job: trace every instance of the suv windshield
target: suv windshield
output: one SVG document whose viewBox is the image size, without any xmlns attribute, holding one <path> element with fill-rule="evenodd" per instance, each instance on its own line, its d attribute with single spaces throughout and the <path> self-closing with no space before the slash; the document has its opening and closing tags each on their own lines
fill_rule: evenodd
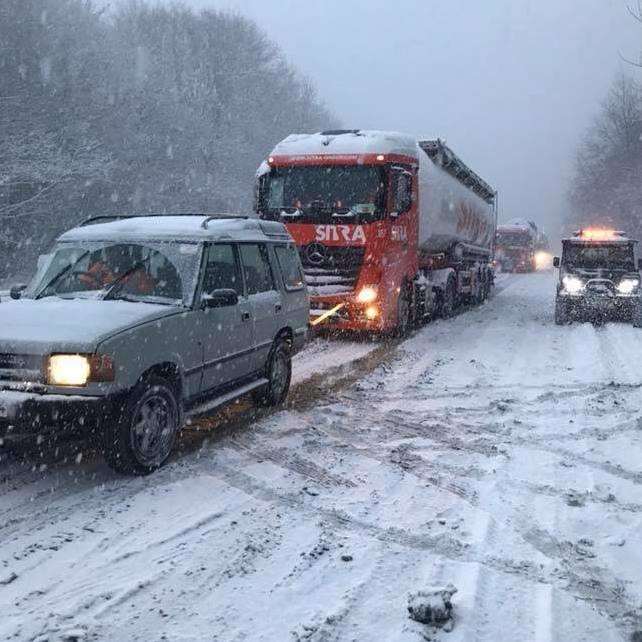
<svg viewBox="0 0 642 642">
<path fill-rule="evenodd" d="M 198 273 L 200 250 L 199 245 L 190 243 L 142 243 L 112 242 L 70 243 L 66 242 L 59 244 L 39 271 L 25 296 L 36 298 L 46 297 L 120 299 L 172 305 L 191 305 Z"/>
<path fill-rule="evenodd" d="M 568 243 L 564 246 L 563 259 L 563 264 L 571 267 L 589 269 L 597 269 L 602 268 L 635 270 L 633 246 L 629 244 L 598 244 L 588 245 Z"/>
<path fill-rule="evenodd" d="M 331 223 L 343 220 L 347 223 L 369 222 L 383 218 L 385 184 L 383 168 L 375 166 L 351 166 L 295 167 L 274 169 L 266 179 L 265 187 L 262 191 L 260 208 L 266 217 L 287 222 L 296 222 Z"/>
</svg>

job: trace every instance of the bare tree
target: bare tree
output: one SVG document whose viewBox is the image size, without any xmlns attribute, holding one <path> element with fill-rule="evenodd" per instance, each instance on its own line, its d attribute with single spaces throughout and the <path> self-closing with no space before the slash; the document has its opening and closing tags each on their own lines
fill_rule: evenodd
<svg viewBox="0 0 642 642">
<path fill-rule="evenodd" d="M 597 119 L 587 133 L 577 153 L 574 176 L 570 194 L 571 210 L 568 223 L 579 225 L 596 222 L 603 224 L 607 222 L 635 234 L 642 234 L 642 90 L 639 84 L 630 77 L 622 76 L 615 81 Z"/>
<path fill-rule="evenodd" d="M 636 2 L 627 3 L 626 7 L 628 12 L 638 23 L 642 24 L 642 0 L 636 0 Z M 631 60 L 620 53 L 620 57 L 626 62 L 636 67 L 642 67 L 642 52 L 640 52 L 638 61 Z"/>
<path fill-rule="evenodd" d="M 0 219 L 0 258 L 15 271 L 15 261 L 26 260 L 62 229 L 91 214 L 142 211 L 245 209 L 250 207 L 255 169 L 276 141 L 293 131 L 313 131 L 338 124 L 319 101 L 313 87 L 286 62 L 277 46 L 252 22 L 238 15 L 215 11 L 194 12 L 181 5 L 167 6 L 135 0 L 107 15 L 97 10 L 89 0 L 2 0 L 0 7 Z"/>
</svg>

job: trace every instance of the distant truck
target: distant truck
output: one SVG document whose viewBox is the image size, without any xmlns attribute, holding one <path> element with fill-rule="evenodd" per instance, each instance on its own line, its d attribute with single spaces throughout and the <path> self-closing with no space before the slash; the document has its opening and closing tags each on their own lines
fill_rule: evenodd
<svg viewBox="0 0 642 642">
<path fill-rule="evenodd" d="M 412 324 L 439 314 L 449 318 L 462 301 L 483 302 L 493 286 L 492 253 L 496 227 L 496 191 L 476 174 L 440 140 L 420 140 L 405 134 L 379 131 L 335 130 L 309 135 L 292 135 L 279 143 L 259 169 L 257 177 L 256 210 L 260 218 L 285 222 L 299 249 L 311 298 L 311 324 L 339 330 L 405 333 Z"/>
<path fill-rule="evenodd" d="M 505 272 L 533 272 L 537 267 L 536 254 L 545 238 L 541 234 L 534 222 L 521 219 L 515 219 L 497 227 L 495 251 L 495 263 Z"/>
<path fill-rule="evenodd" d="M 624 232 L 599 229 L 587 229 L 576 232 L 573 236 L 562 241 L 562 256 L 554 258 L 554 266 L 559 269 L 555 309 L 555 323 L 559 325 L 566 324 L 576 319 L 584 319 L 599 323 L 609 318 L 639 322 L 640 288 L 640 279 L 637 241 L 627 238 Z"/>
</svg>

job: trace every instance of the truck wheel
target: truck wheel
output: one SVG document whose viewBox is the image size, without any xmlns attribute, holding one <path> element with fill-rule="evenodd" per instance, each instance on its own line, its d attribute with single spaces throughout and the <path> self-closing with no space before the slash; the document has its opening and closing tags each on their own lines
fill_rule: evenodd
<svg viewBox="0 0 642 642">
<path fill-rule="evenodd" d="M 445 319 L 450 318 L 454 315 L 455 309 L 455 285 L 452 279 L 449 279 L 443 292 L 441 306 L 441 317 Z"/>
<path fill-rule="evenodd" d="M 395 335 L 398 337 L 403 337 L 407 335 L 411 326 L 411 305 L 408 287 L 402 286 L 397 301 L 397 321 L 395 329 Z"/>
<path fill-rule="evenodd" d="M 558 325 L 563 325 L 568 324 L 570 320 L 570 316 L 567 302 L 557 297 L 555 307 L 555 323 Z"/>
<path fill-rule="evenodd" d="M 266 376 L 268 383 L 266 387 L 258 391 L 253 395 L 255 402 L 259 405 L 272 407 L 280 405 L 285 401 L 290 387 L 292 371 L 292 365 L 290 345 L 285 339 L 277 339 L 270 354 L 266 368 Z"/>
<path fill-rule="evenodd" d="M 156 470 L 166 462 L 173 448 L 180 426 L 181 412 L 176 392 L 168 381 L 160 377 L 153 376 L 141 381 L 134 389 L 123 405 L 114 421 L 105 432 L 105 457 L 109 465 L 119 473 L 145 475 Z"/>
<path fill-rule="evenodd" d="M 473 300 L 473 305 L 481 305 L 484 300 L 484 290 L 485 286 L 483 277 L 480 273 L 477 278 L 477 285 Z"/>
<path fill-rule="evenodd" d="M 488 272 L 484 272 L 482 279 L 482 284 L 481 303 L 485 302 L 488 298 L 490 294 L 490 277 Z"/>
<path fill-rule="evenodd" d="M 642 328 L 642 302 L 635 304 L 632 316 L 632 322 L 634 327 L 638 328 Z"/>
</svg>

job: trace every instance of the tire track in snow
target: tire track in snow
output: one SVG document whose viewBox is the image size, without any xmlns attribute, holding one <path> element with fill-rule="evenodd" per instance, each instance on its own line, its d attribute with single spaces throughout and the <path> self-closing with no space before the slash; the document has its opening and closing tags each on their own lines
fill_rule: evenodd
<svg viewBox="0 0 642 642">
<path fill-rule="evenodd" d="M 338 530 L 345 530 L 370 537 L 379 541 L 441 556 L 454 561 L 480 564 L 498 573 L 518 576 L 531 583 L 553 585 L 559 590 L 574 596 L 578 595 L 594 604 L 596 609 L 606 614 L 627 631 L 633 627 L 642 625 L 642 614 L 635 615 L 636 609 L 635 604 L 627 594 L 622 581 L 612 576 L 604 569 L 597 566 L 572 560 L 573 564 L 568 563 L 568 547 L 558 541 L 549 533 L 536 529 L 527 533 L 527 541 L 542 553 L 557 560 L 561 565 L 559 572 L 548 572 L 532 562 L 488 555 L 481 553 L 446 534 L 436 535 L 419 535 L 394 527 L 384 528 L 349 515 L 342 511 L 311 505 L 299 496 L 291 493 L 283 493 L 238 470 L 218 465 L 213 473 L 220 475 L 223 481 L 262 501 L 287 506 L 298 514 L 314 514 Z"/>
</svg>

